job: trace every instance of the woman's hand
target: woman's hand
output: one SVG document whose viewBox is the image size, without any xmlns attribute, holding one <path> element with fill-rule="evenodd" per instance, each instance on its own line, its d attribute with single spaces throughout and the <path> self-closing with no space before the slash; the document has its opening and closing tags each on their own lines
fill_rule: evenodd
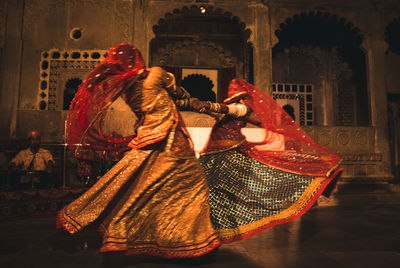
<svg viewBox="0 0 400 268">
<path fill-rule="evenodd" d="M 190 98 L 190 106 L 191 110 L 198 112 L 203 113 L 209 110 L 210 108 L 210 103 L 205 101 L 201 101 L 197 98 Z"/>
</svg>

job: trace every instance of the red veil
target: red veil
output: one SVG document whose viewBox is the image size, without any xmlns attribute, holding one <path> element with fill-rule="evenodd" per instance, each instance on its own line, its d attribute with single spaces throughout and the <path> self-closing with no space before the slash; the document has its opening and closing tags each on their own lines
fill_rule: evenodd
<svg viewBox="0 0 400 268">
<path fill-rule="evenodd" d="M 128 149 L 127 144 L 134 136 L 116 137 L 111 133 L 107 133 L 103 130 L 105 117 L 108 109 L 115 100 L 141 76 L 145 75 L 145 63 L 139 51 L 135 46 L 128 44 L 118 44 L 109 50 L 106 58 L 95 67 L 87 76 L 79 88 L 74 98 L 71 103 L 67 119 L 67 142 L 69 147 L 75 154 L 78 159 L 89 160 L 118 160 L 120 153 Z"/>
<path fill-rule="evenodd" d="M 332 171 L 338 166 L 341 161 L 340 155 L 326 148 L 319 145 L 310 138 L 305 132 L 276 102 L 273 98 L 253 85 L 241 79 L 235 79 L 229 84 L 228 95 L 232 100 L 238 97 L 251 108 L 261 122 L 261 127 L 264 128 L 267 134 L 262 142 L 254 142 L 246 141 L 238 147 L 239 150 L 265 164 L 290 172 L 315 176 L 329 176 Z M 270 146 L 262 146 L 269 145 L 274 142 L 277 135 L 280 135 L 284 144 L 280 150 L 267 149 Z M 219 135 L 211 135 L 211 139 Z M 213 131 L 218 131 L 214 126 Z M 218 149 L 214 147 L 213 150 Z"/>
</svg>

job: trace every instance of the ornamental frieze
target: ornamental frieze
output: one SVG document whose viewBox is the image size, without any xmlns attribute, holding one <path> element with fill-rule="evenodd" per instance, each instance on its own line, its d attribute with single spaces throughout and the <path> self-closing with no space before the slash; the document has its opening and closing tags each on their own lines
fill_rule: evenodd
<svg viewBox="0 0 400 268">
<path fill-rule="evenodd" d="M 355 153 L 357 154 L 370 152 L 374 150 L 374 140 L 376 128 L 372 127 L 352 127 L 336 126 L 330 127 L 314 126 L 311 127 L 303 127 L 306 132 L 318 143 L 323 146 L 325 146 L 332 150 L 345 154 L 348 153 Z"/>
<path fill-rule="evenodd" d="M 345 161 L 382 161 L 383 157 L 384 156 L 380 153 L 367 153 L 363 154 L 342 154 L 344 162 Z"/>
</svg>

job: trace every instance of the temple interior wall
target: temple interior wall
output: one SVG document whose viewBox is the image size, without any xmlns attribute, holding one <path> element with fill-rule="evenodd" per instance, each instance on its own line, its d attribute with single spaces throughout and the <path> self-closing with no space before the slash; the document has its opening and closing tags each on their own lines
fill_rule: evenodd
<svg viewBox="0 0 400 268">
<path fill-rule="evenodd" d="M 158 25 L 176 10 L 181 10 L 196 5 L 212 6 L 237 17 L 250 34 L 247 40 L 253 47 L 253 60 L 252 64 L 254 84 L 267 92 L 272 93 L 272 82 L 309 82 L 315 85 L 315 98 L 314 125 L 305 127 L 306 131 L 321 144 L 339 152 L 344 156 L 344 177 L 365 177 L 391 179 L 392 174 L 387 122 L 387 93 L 400 94 L 400 78 L 397 73 L 400 68 L 400 56 L 389 51 L 384 39 L 387 24 L 398 16 L 399 8 L 395 0 L 379 1 L 312 0 L 258 1 L 234 1 L 226 0 L 214 1 L 178 0 L 80 0 L 8 0 L 0 2 L 0 139 L 7 148 L 7 140 L 24 140 L 29 130 L 37 129 L 42 133 L 43 143 L 64 143 L 64 124 L 67 112 L 62 108 L 62 93 L 68 78 L 83 79 L 96 60 L 89 54 L 98 51 L 102 53 L 115 44 L 122 42 L 134 43 L 142 52 L 147 62 L 152 60 L 150 44 L 156 36 L 152 27 Z M 309 73 L 311 67 L 300 68 L 296 75 L 288 76 L 278 67 L 285 64 L 284 54 L 273 60 L 271 50 L 279 41 L 275 33 L 285 21 L 303 12 L 327 12 L 352 23 L 349 27 L 355 28 L 363 38 L 361 48 L 365 55 L 366 86 L 365 111 L 368 115 L 368 124 L 360 124 L 355 120 L 351 125 L 338 125 L 333 117 L 324 120 L 324 111 L 328 116 L 336 113 L 337 106 L 334 102 L 328 107 L 322 105 L 323 92 L 321 78 Z M 43 56 L 46 51 L 68 52 L 69 56 L 57 58 L 57 69 L 49 66 L 46 72 L 41 65 L 44 60 Z M 190 127 L 208 127 L 213 122 L 201 115 L 186 114 L 185 119 Z M 235 61 L 235 53 L 224 49 L 223 44 L 216 43 L 216 50 L 221 48 L 225 59 Z M 245 62 L 238 60 L 235 65 L 242 77 L 246 75 Z M 43 79 L 55 88 L 40 89 Z M 73 51 L 79 51 L 82 55 L 77 59 L 72 58 Z M 190 41 L 198 44 L 202 42 L 201 36 Z M 47 104 L 45 109 L 40 108 L 41 100 Z M 88 59 L 81 56 L 89 50 Z M 123 122 L 123 112 L 117 123 Z M 47 76 L 43 78 L 43 70 Z M 355 99 L 361 97 L 354 94 Z"/>
</svg>

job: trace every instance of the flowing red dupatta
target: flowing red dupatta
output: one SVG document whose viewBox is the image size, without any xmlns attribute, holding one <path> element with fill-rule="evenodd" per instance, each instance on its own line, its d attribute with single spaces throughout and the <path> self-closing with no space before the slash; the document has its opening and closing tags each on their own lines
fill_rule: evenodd
<svg viewBox="0 0 400 268">
<path fill-rule="evenodd" d="M 228 90 L 228 99 L 224 102 L 232 102 L 239 99 L 250 107 L 257 116 L 261 123 L 261 127 L 265 130 L 267 134 L 262 142 L 256 142 L 244 141 L 238 148 L 240 151 L 261 162 L 288 172 L 292 172 L 298 174 L 322 177 L 328 177 L 338 166 L 342 159 L 340 155 L 314 142 L 305 132 L 276 102 L 273 98 L 253 85 L 241 79 L 235 79 L 231 81 Z M 277 135 L 283 136 L 284 145 L 282 150 L 271 150 L 266 146 L 276 141 L 273 138 Z M 217 122 L 210 137 L 209 144 L 223 144 L 212 140 L 222 136 L 218 131 L 225 131 L 219 127 Z M 212 146 L 213 151 L 223 150 L 224 148 L 216 148 Z M 208 147 L 202 153 L 207 153 Z"/>
<path fill-rule="evenodd" d="M 69 147 L 75 154 L 78 159 L 89 160 L 118 160 L 120 154 L 130 148 L 127 145 L 134 135 L 123 137 L 115 137 L 111 133 L 107 133 L 103 130 L 105 118 L 107 110 L 116 99 L 140 77 L 146 75 L 144 61 L 138 49 L 133 45 L 121 43 L 111 48 L 108 52 L 107 57 L 90 72 L 79 88 L 74 98 L 71 103 L 67 119 L 67 142 Z"/>
</svg>

